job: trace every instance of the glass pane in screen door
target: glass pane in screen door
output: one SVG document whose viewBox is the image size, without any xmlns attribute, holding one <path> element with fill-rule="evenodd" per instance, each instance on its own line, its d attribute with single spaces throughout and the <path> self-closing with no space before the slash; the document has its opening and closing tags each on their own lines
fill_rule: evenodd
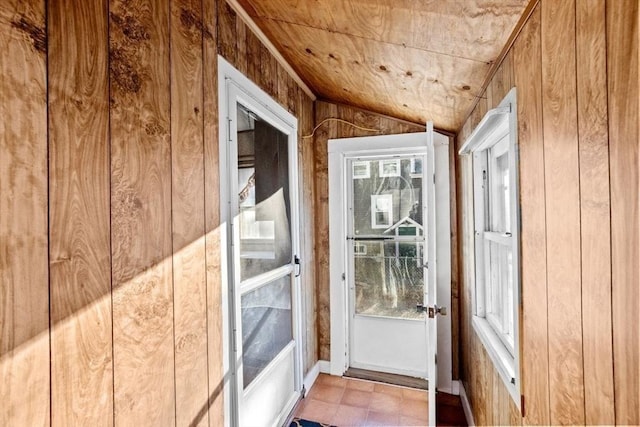
<svg viewBox="0 0 640 427">
<path fill-rule="evenodd" d="M 423 226 L 422 157 L 407 156 L 382 159 L 352 161 L 352 218 L 350 235 L 353 239 L 355 298 L 355 314 L 401 318 L 423 318 L 422 314 L 416 312 L 415 305 L 424 301 L 424 284 L 423 267 L 425 260 L 424 230 Z"/>
<path fill-rule="evenodd" d="M 290 227 L 289 171 L 288 162 L 288 136 L 272 126 L 241 105 L 238 105 L 238 178 L 240 253 L 240 277 L 242 281 L 290 263 L 292 254 Z"/>
</svg>

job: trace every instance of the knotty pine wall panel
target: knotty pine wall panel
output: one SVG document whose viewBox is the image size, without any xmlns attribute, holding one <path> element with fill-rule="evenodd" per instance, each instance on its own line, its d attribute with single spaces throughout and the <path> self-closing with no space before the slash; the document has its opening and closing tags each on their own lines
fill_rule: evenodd
<svg viewBox="0 0 640 427">
<path fill-rule="evenodd" d="M 207 340 L 207 300 L 204 191 L 203 96 L 203 59 L 202 2 L 198 0 L 171 1 L 171 87 L 172 227 L 173 261 L 175 374 L 176 402 L 183 402 L 176 405 L 176 425 L 208 426 L 208 419 L 205 415 L 197 421 L 198 415 L 208 399 Z"/>
<path fill-rule="evenodd" d="M 521 224 L 521 368 L 524 417 L 517 409 L 471 326 L 474 275 L 473 226 L 473 200 L 470 162 L 465 158 L 458 158 L 461 242 L 462 348 L 462 378 L 477 424 L 500 424 L 509 420 L 509 424 L 638 424 L 638 199 L 638 27 L 637 2 L 606 2 L 599 0 L 568 2 L 540 0 L 469 118 L 457 136 L 460 147 L 488 109 L 495 107 L 509 86 L 517 87 Z M 511 85 L 504 83 L 508 68 L 512 74 Z"/>
<path fill-rule="evenodd" d="M 111 121 L 112 248 L 115 423 L 174 425 L 176 416 L 174 368 L 174 300 L 172 254 L 172 207 L 170 53 L 169 2 L 127 1 L 111 0 L 109 5 L 110 15 L 109 51 L 110 55 Z"/>
<path fill-rule="evenodd" d="M 111 293 L 110 202 L 109 85 L 108 70 L 108 17 L 104 0 L 88 0 L 79 8 L 71 1 L 62 0 L 50 3 L 48 8 L 49 106 L 49 144 L 50 288 L 52 403 L 52 425 L 111 425 L 113 421 L 113 394 L 104 392 L 113 389 L 113 358 Z"/>
<path fill-rule="evenodd" d="M 0 363 L 0 425 L 46 426 L 50 424 L 49 319 L 49 287 L 47 195 L 48 191 L 47 160 L 47 73 L 45 1 L 41 0 L 13 0 L 0 3 L 0 102 Z"/>
<path fill-rule="evenodd" d="M 246 72 L 299 119 L 301 176 L 302 222 L 306 230 L 314 230 L 313 140 L 301 137 L 311 132 L 314 122 L 314 104 L 225 3 L 212 0 L 91 0 L 79 6 L 66 0 L 6 2 L 0 7 L 0 48 L 3 54 L 1 91 L 2 137 L 0 160 L 0 377 L 0 425 L 223 425 L 223 388 L 229 377 L 222 367 L 223 354 L 219 232 L 218 119 L 217 55 L 219 50 Z M 313 232 L 302 235 L 303 257 L 305 372 L 317 362 Z"/>
</svg>

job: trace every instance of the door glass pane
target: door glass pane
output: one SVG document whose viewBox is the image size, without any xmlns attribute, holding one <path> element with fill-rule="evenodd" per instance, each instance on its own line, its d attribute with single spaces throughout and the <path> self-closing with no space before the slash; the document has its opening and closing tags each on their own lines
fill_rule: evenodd
<svg viewBox="0 0 640 427">
<path fill-rule="evenodd" d="M 359 240 L 354 242 L 355 306 L 355 314 L 402 318 L 423 318 L 422 314 L 416 312 L 416 305 L 423 303 L 424 295 L 424 278 L 423 271 L 424 242 L 396 242 L 373 240 Z"/>
<path fill-rule="evenodd" d="M 291 262 L 292 250 L 290 230 L 290 207 L 288 153 L 288 137 L 239 103 L 237 113 L 239 215 L 236 219 L 239 223 L 240 267 L 240 280 L 244 280 L 285 265 Z"/>
<path fill-rule="evenodd" d="M 405 157 L 374 160 L 359 160 L 352 163 L 352 180 L 353 235 L 371 236 L 378 235 L 394 236 L 398 228 L 413 225 L 421 228 L 423 223 L 422 212 L 422 157 Z"/>
<path fill-rule="evenodd" d="M 291 279 L 288 274 L 287 276 L 260 287 L 245 294 L 241 298 L 242 347 L 243 383 L 245 388 L 250 384 L 293 338 L 292 327 Z"/>
</svg>

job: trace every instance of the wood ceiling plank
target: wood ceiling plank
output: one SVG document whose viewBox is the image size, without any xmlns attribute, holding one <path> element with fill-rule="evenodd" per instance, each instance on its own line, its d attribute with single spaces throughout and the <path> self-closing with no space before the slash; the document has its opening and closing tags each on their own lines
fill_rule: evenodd
<svg viewBox="0 0 640 427">
<path fill-rule="evenodd" d="M 261 18 L 298 24 L 328 31 L 377 41 L 381 41 L 484 62 L 494 61 L 529 0 L 469 0 L 462 2 L 455 0 L 438 1 L 400 0 L 334 0 L 319 2 L 292 0 L 271 0 L 267 1 L 241 0 L 240 2 L 253 18 Z"/>
<path fill-rule="evenodd" d="M 419 123 L 433 120 L 441 129 L 455 131 L 461 126 L 462 117 L 473 101 L 480 88 L 473 82 L 481 82 L 490 65 L 473 61 L 457 59 L 447 55 L 442 55 L 325 31 L 305 26 L 257 19 L 258 24 L 265 28 L 265 32 L 272 40 L 285 40 L 279 46 L 285 56 L 306 78 L 315 91 L 323 97 L 334 101 L 353 105 L 373 111 Z"/>
</svg>

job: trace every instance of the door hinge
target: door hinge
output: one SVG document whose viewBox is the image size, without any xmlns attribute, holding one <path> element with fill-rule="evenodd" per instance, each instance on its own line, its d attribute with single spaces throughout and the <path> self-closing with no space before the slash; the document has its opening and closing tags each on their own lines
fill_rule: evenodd
<svg viewBox="0 0 640 427">
<path fill-rule="evenodd" d="M 232 141 L 231 136 L 231 118 L 227 117 L 227 138 L 228 142 L 230 142 Z"/>
</svg>

